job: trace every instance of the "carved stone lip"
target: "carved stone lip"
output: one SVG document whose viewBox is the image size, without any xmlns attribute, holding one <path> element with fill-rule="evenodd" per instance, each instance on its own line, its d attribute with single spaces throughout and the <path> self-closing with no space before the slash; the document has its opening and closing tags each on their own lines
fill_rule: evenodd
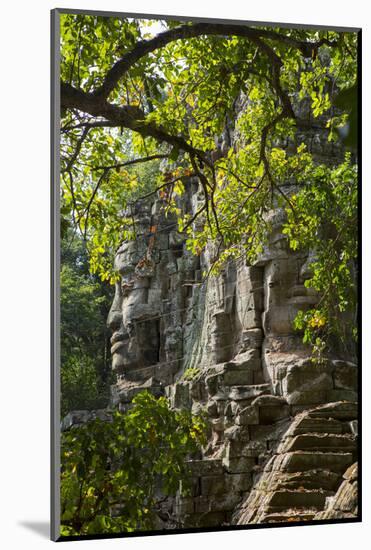
<svg viewBox="0 0 371 550">
<path fill-rule="evenodd" d="M 111 349 L 111 353 L 112 355 L 116 352 L 122 347 L 126 344 L 125 343 L 123 340 L 120 340 L 112 345 Z"/>
<path fill-rule="evenodd" d="M 110 340 L 110 341 L 112 345 L 116 343 L 117 342 L 121 341 L 124 339 L 124 335 L 122 332 L 116 331 L 118 332 L 114 332 Z"/>
<path fill-rule="evenodd" d="M 308 294 L 307 288 L 303 285 L 305 284 L 298 284 L 292 287 L 290 293 L 291 297 L 303 296 L 307 296 Z"/>
</svg>

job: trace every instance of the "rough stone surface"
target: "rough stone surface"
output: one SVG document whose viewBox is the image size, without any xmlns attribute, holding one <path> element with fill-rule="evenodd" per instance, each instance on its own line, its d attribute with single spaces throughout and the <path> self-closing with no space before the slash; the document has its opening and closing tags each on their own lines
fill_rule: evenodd
<svg viewBox="0 0 371 550">
<path fill-rule="evenodd" d="M 343 476 L 343 480 L 335 495 L 327 499 L 326 505 L 322 511 L 316 514 L 314 519 L 328 519 L 351 518 L 357 517 L 358 513 L 358 485 L 357 487 L 358 470 L 357 463 L 353 463 L 346 471 Z"/>
<path fill-rule="evenodd" d="M 354 463 L 357 453 L 356 437 L 349 432 L 348 423 L 345 419 L 334 421 L 332 416 L 344 416 L 345 403 L 335 403 L 330 406 L 320 406 L 298 414 L 289 424 L 288 428 L 282 436 L 271 457 L 266 461 L 261 473 L 257 478 L 249 495 L 235 514 L 233 520 L 239 524 L 287 521 L 300 521 L 314 519 L 325 509 L 329 508 L 328 504 L 330 497 L 334 498 L 336 510 L 341 506 L 342 496 L 336 499 L 334 495 L 342 480 L 343 473 L 347 471 L 347 479 L 353 479 L 354 475 L 353 470 L 349 469 Z M 347 498 L 347 507 L 352 502 L 351 491 L 348 487 Z"/>
</svg>

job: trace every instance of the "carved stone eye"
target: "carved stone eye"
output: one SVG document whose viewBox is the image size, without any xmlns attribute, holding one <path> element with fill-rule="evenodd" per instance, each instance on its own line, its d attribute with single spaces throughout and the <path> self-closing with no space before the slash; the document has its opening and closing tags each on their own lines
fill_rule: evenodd
<svg viewBox="0 0 371 550">
<path fill-rule="evenodd" d="M 121 288 L 123 295 L 127 295 L 133 287 L 134 281 L 128 281 L 122 280 L 121 284 Z"/>
</svg>

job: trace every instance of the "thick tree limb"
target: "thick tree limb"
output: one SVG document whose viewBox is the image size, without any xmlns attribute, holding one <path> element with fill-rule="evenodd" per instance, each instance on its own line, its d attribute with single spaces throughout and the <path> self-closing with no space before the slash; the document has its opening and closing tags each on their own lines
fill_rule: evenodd
<svg viewBox="0 0 371 550">
<path fill-rule="evenodd" d="M 124 127 L 140 133 L 143 137 L 152 137 L 161 142 L 166 142 L 199 158 L 205 163 L 209 164 L 202 151 L 194 148 L 181 136 L 170 135 L 163 127 L 146 122 L 144 112 L 137 107 L 128 105 L 120 106 L 108 103 L 106 99 L 119 80 L 132 65 L 142 57 L 175 40 L 194 37 L 202 35 L 234 35 L 243 36 L 249 39 L 268 57 L 272 65 L 272 79 L 271 83 L 282 103 L 284 116 L 295 118 L 289 95 L 281 88 L 279 76 L 282 61 L 272 48 L 262 41 L 261 37 L 279 40 L 298 48 L 302 49 L 308 44 L 274 32 L 237 25 L 226 25 L 203 23 L 192 25 L 185 25 L 163 32 L 151 40 L 138 42 L 131 51 L 124 55 L 108 72 L 101 87 L 92 93 L 88 93 L 74 87 L 67 83 L 61 83 L 61 108 L 74 108 L 96 117 L 103 117 L 107 122 L 107 126 L 113 126 Z M 106 121 L 96 121 L 84 125 L 85 128 L 95 126 L 104 127 Z M 309 43 L 312 50 L 316 47 L 316 43 Z"/>
<path fill-rule="evenodd" d="M 283 43 L 300 50 L 305 56 L 309 57 L 312 51 L 318 49 L 319 46 L 325 43 L 329 45 L 336 45 L 336 43 L 323 39 L 321 41 L 312 43 L 304 41 L 299 41 L 289 36 L 272 31 L 263 29 L 253 28 L 243 25 L 211 23 L 196 23 L 192 25 L 186 24 L 163 32 L 149 40 L 138 42 L 134 48 L 128 52 L 118 61 L 113 66 L 108 72 L 105 78 L 102 86 L 95 91 L 95 96 L 106 99 L 113 90 L 122 76 L 138 61 L 145 56 L 161 48 L 174 41 L 181 39 L 193 38 L 204 35 L 235 36 L 245 37 L 254 40 L 262 38 L 273 40 Z"/>
<path fill-rule="evenodd" d="M 325 39 L 315 42 L 301 41 L 278 32 L 241 25 L 209 23 L 197 23 L 192 25 L 186 24 L 166 31 L 149 40 L 141 40 L 117 62 L 108 71 L 101 86 L 92 92 L 85 92 L 65 82 L 61 83 L 61 109 L 73 109 L 91 115 L 95 120 L 79 123 L 74 127 L 83 127 L 84 131 L 73 155 L 67 166 L 71 167 L 77 156 L 82 144 L 90 128 L 99 127 L 123 127 L 139 133 L 144 137 L 151 137 L 160 142 L 164 142 L 189 154 L 193 167 L 199 178 L 205 195 L 205 203 L 195 217 L 205 210 L 208 221 L 211 229 L 210 206 L 218 234 L 223 239 L 216 212 L 213 196 L 215 186 L 211 185 L 202 170 L 202 163 L 206 164 L 214 174 L 213 165 L 206 156 L 204 151 L 194 148 L 185 137 L 171 134 L 163 127 L 147 121 L 143 110 L 135 106 L 128 105 L 120 106 L 107 101 L 110 94 L 115 88 L 122 77 L 142 58 L 174 41 L 202 36 L 239 36 L 247 39 L 256 46 L 269 60 L 271 77 L 268 81 L 281 103 L 283 111 L 262 129 L 260 160 L 264 163 L 265 171 L 269 175 L 269 167 L 266 151 L 267 138 L 270 131 L 283 118 L 296 118 L 288 93 L 281 87 L 280 74 L 283 61 L 266 40 L 279 42 L 300 50 L 303 55 L 308 57 L 322 45 L 336 46 L 338 42 L 332 42 Z M 96 167 L 104 170 L 85 211 L 88 217 L 91 204 L 99 187 L 111 168 L 128 165 L 130 163 L 123 163 L 118 166 Z M 166 155 L 154 155 L 153 158 L 165 158 Z M 140 159 L 130 162 L 134 165 Z M 261 74 L 262 78 L 268 78 Z"/>
<path fill-rule="evenodd" d="M 206 163 L 203 151 L 197 149 L 191 146 L 183 137 L 169 134 L 164 128 L 145 121 L 145 115 L 143 111 L 137 107 L 129 106 L 120 106 L 109 103 L 99 97 L 91 93 L 87 93 L 82 90 L 78 90 L 66 83 L 61 83 L 61 108 L 75 108 L 96 117 L 101 117 L 108 121 L 108 125 L 103 121 L 97 121 L 96 126 L 123 127 L 130 129 L 139 133 L 144 137 L 152 137 L 161 142 L 165 142 L 177 148 L 201 158 Z"/>
</svg>

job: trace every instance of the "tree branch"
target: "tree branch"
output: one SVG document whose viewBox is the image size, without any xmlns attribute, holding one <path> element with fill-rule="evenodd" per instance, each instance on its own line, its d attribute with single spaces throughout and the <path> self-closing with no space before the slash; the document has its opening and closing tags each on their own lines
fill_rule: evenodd
<svg viewBox="0 0 371 550">
<path fill-rule="evenodd" d="M 177 182 L 182 180 L 185 176 L 183 175 L 171 180 L 166 182 L 158 186 L 152 191 L 148 192 L 148 193 L 137 198 L 135 202 L 140 201 L 138 200 L 143 200 L 151 196 L 152 196 L 162 189 L 168 187 L 172 186 Z M 193 172 L 186 177 L 191 177 L 195 175 Z M 134 205 L 134 202 L 131 202 L 130 205 Z"/>
<path fill-rule="evenodd" d="M 87 205 L 82 215 L 86 214 L 84 232 L 84 239 L 86 240 L 88 224 L 88 220 L 90 212 L 90 208 L 92 203 L 99 188 L 104 179 L 107 175 L 109 171 L 108 169 L 105 169 L 99 179 L 95 187 Z M 79 221 L 81 217 L 82 216 L 80 216 Z"/>
<path fill-rule="evenodd" d="M 108 123 L 104 121 L 96 121 L 95 126 L 125 127 L 139 133 L 144 137 L 152 137 L 161 142 L 165 142 L 177 148 L 201 158 L 207 164 L 207 160 L 204 157 L 204 152 L 191 146 L 183 137 L 169 134 L 164 128 L 145 121 L 145 115 L 143 111 L 137 107 L 128 105 L 120 106 L 108 103 L 103 99 L 91 93 L 87 93 L 82 90 L 78 90 L 66 83 L 61 83 L 61 108 L 75 108 L 96 117 L 103 117 Z"/>
<path fill-rule="evenodd" d="M 73 166 L 73 164 L 78 156 L 81 149 L 83 143 L 90 129 L 85 127 L 83 131 L 81 136 L 78 141 L 74 152 L 67 164 L 65 168 L 61 170 L 61 174 L 65 173 L 66 172 L 70 172 Z"/>
<path fill-rule="evenodd" d="M 169 157 L 169 155 L 167 154 L 154 154 L 156 155 L 152 155 L 135 159 L 121 163 L 116 164 L 112 165 L 92 167 L 92 171 L 103 170 L 117 169 L 123 167 L 133 165 L 138 163 L 147 162 L 158 159 L 164 159 Z"/>
<path fill-rule="evenodd" d="M 98 88 L 95 92 L 96 97 L 106 99 L 116 86 L 121 77 L 136 63 L 145 56 L 163 47 L 172 42 L 177 40 L 197 37 L 203 35 L 236 36 L 245 37 L 251 39 L 265 38 L 283 43 L 300 50 L 305 56 L 309 57 L 312 51 L 316 49 L 323 44 L 333 46 L 338 43 L 323 39 L 318 42 L 312 43 L 304 41 L 299 41 L 289 36 L 273 31 L 263 29 L 253 28 L 243 25 L 211 23 L 196 23 L 192 25 L 186 24 L 163 32 L 149 40 L 138 42 L 133 49 L 125 54 L 120 60 L 116 62 L 108 72 L 101 87 Z"/>
<path fill-rule="evenodd" d="M 193 25 L 186 24 L 163 32 L 149 40 L 139 42 L 108 70 L 102 86 L 91 93 L 76 88 L 63 81 L 61 85 L 61 106 L 65 109 L 77 109 L 96 117 L 102 117 L 106 121 L 98 121 L 91 123 L 83 124 L 84 127 L 98 127 L 111 126 L 124 127 L 140 133 L 144 137 L 152 137 L 161 142 L 166 142 L 202 159 L 208 165 L 203 152 L 194 148 L 182 137 L 170 135 L 164 128 L 145 121 L 145 113 L 137 107 L 128 105 L 120 107 L 106 102 L 107 98 L 122 76 L 139 60 L 150 53 L 162 48 L 171 42 L 181 39 L 193 38 L 201 35 L 236 36 L 245 37 L 258 46 L 260 50 L 266 54 L 272 63 L 272 84 L 282 102 L 284 115 L 294 117 L 292 106 L 288 95 L 281 87 L 279 77 L 282 62 L 280 58 L 275 52 L 262 38 L 278 41 L 300 50 L 303 54 L 308 56 L 322 45 L 336 46 L 337 42 L 333 42 L 323 39 L 317 42 L 299 41 L 283 34 L 263 29 L 257 29 L 242 25 L 209 23 L 197 23 Z"/>
</svg>

